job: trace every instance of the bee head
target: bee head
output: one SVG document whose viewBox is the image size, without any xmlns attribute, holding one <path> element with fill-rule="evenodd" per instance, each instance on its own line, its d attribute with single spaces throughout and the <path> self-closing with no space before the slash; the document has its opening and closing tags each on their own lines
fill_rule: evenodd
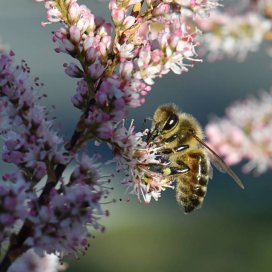
<svg viewBox="0 0 272 272">
<path fill-rule="evenodd" d="M 172 104 L 164 104 L 166 105 L 159 106 L 155 112 L 153 118 L 152 126 L 147 140 L 148 142 L 152 141 L 163 134 L 175 128 L 179 122 L 178 111 L 176 105 Z"/>
<path fill-rule="evenodd" d="M 172 130 L 178 123 L 179 122 L 178 111 L 177 106 L 173 104 L 166 104 L 161 106 L 155 111 L 153 119 L 153 126 L 157 126 L 156 125 L 159 127 L 160 132 Z"/>
</svg>

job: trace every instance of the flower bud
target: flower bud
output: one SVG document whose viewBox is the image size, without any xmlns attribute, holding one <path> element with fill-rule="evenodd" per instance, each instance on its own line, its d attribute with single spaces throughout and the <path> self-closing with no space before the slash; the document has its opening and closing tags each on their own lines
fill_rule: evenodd
<svg viewBox="0 0 272 272">
<path fill-rule="evenodd" d="M 123 10 L 117 9 L 113 9 L 111 13 L 112 19 L 115 25 L 118 26 L 123 23 L 123 22 L 125 18 L 125 11 Z"/>
<path fill-rule="evenodd" d="M 69 18 L 71 22 L 76 23 L 78 20 L 80 16 L 80 11 L 78 3 L 75 2 L 73 3 L 69 6 L 68 15 Z"/>
<path fill-rule="evenodd" d="M 135 22 L 135 20 L 136 20 L 134 16 L 127 16 L 124 20 L 122 26 L 123 29 L 127 29 L 131 27 Z"/>
<path fill-rule="evenodd" d="M 81 34 L 79 28 L 75 25 L 74 25 L 69 28 L 70 38 L 71 39 L 73 43 L 78 44 L 80 43 L 81 38 Z"/>
<path fill-rule="evenodd" d="M 97 64 L 93 64 L 89 66 L 89 69 L 90 77 L 95 81 L 101 77 L 104 71 L 104 66 L 100 64 L 96 63 Z"/>
<path fill-rule="evenodd" d="M 130 79 L 132 76 L 133 67 L 133 63 L 130 61 L 127 61 L 120 63 L 120 73 L 122 78 L 126 79 Z"/>
<path fill-rule="evenodd" d="M 81 78 L 83 75 L 83 71 L 74 63 L 70 63 L 69 65 L 67 64 L 62 65 L 65 67 L 65 73 L 71 77 L 77 78 Z"/>
</svg>

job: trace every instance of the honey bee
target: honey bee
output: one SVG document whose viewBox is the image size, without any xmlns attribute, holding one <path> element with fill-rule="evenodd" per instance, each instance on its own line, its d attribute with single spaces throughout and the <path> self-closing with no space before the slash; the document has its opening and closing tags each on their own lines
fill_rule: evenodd
<svg viewBox="0 0 272 272">
<path fill-rule="evenodd" d="M 152 122 L 151 128 L 147 135 L 146 140 L 148 144 L 158 146 L 159 148 L 158 155 L 165 157 L 169 160 L 170 164 L 166 166 L 158 167 L 154 170 L 161 171 L 165 171 L 165 167 L 167 167 L 169 174 L 168 178 L 176 181 L 176 196 L 177 202 L 183 206 L 185 213 L 190 213 L 195 209 L 201 207 L 207 191 L 208 180 L 212 177 L 212 171 L 211 162 L 221 171 L 228 174 L 241 188 L 245 188 L 239 178 L 224 162 L 204 141 L 204 135 L 201 126 L 194 117 L 186 113 L 180 112 L 175 104 L 166 104 L 158 107 L 154 114 Z"/>
</svg>

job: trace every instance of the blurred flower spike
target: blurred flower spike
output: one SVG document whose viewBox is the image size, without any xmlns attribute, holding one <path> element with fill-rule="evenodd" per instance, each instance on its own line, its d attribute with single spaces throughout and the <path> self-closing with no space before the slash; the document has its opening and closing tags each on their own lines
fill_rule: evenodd
<svg viewBox="0 0 272 272">
<path fill-rule="evenodd" d="M 263 17 L 259 14 L 255 12 L 248 12 L 242 15 L 230 16 L 226 13 L 217 11 L 213 12 L 209 20 L 200 20 L 198 25 L 204 34 L 199 38 L 203 45 L 200 50 L 200 53 L 206 56 L 209 61 L 214 61 L 228 57 L 240 61 L 244 61 L 248 53 L 257 51 L 260 45 L 265 39 L 267 34 L 272 28 L 271 20 Z"/>
<path fill-rule="evenodd" d="M 272 130 L 272 124 L 271 120 L 272 112 L 272 90 L 269 92 L 262 92 L 259 98 L 249 98 L 243 101 L 237 102 L 230 106 L 226 111 L 226 117 L 216 119 L 206 126 L 206 132 L 208 144 L 219 154 L 223 156 L 226 162 L 230 165 L 236 164 L 244 160 L 248 161 L 243 167 L 243 171 L 247 173 L 254 170 L 256 174 L 260 174 L 272 168 L 272 142 L 271 138 Z"/>
<path fill-rule="evenodd" d="M 244 61 L 248 54 L 252 52 L 256 52 L 264 41 L 271 41 L 272 37 L 272 14 L 271 10 L 272 4 L 271 0 L 247 0 L 243 1 L 236 1 L 230 4 L 224 3 L 228 6 L 221 10 L 217 9 L 210 14 L 209 20 L 196 20 L 197 26 L 203 33 L 199 40 L 201 46 L 198 52 L 200 56 L 205 56 L 206 59 L 210 61 L 214 61 L 226 58 L 230 58 L 239 62 Z"/>
</svg>

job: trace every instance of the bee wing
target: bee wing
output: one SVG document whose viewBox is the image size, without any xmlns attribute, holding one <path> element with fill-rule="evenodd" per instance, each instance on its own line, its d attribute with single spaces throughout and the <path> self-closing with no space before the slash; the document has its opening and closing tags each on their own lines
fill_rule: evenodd
<svg viewBox="0 0 272 272">
<path fill-rule="evenodd" d="M 220 171 L 224 173 L 227 173 L 237 184 L 240 188 L 244 189 L 244 186 L 242 182 L 239 177 L 235 174 L 231 168 L 227 165 L 226 164 L 221 157 L 204 142 L 196 135 L 194 134 L 192 134 L 195 139 L 204 147 L 205 147 L 209 154 L 211 158 L 211 160 L 215 167 Z"/>
</svg>

